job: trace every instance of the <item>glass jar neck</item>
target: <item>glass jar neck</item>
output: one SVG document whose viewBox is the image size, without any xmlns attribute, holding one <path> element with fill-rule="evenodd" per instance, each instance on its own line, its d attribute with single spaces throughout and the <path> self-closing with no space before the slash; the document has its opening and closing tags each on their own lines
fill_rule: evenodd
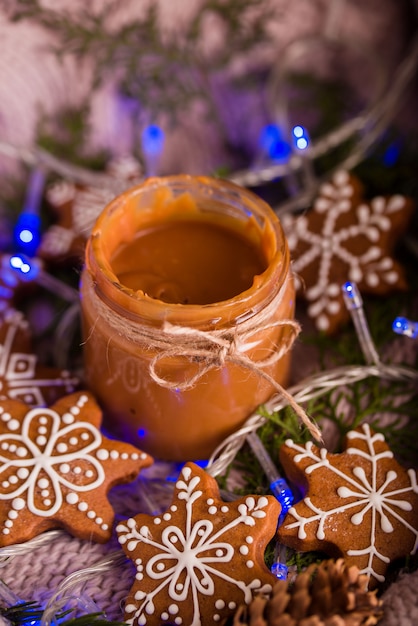
<svg viewBox="0 0 418 626">
<path fill-rule="evenodd" d="M 249 319 L 276 298 L 286 281 L 289 271 L 289 253 L 285 237 L 278 218 L 269 206 L 255 194 L 232 183 L 211 178 L 180 175 L 149 179 L 140 185 L 128 190 L 113 200 L 104 210 L 96 222 L 86 247 L 86 270 L 90 274 L 96 295 L 107 306 L 118 314 L 135 322 L 157 326 L 164 322 L 208 330 L 238 324 Z M 261 249 L 266 260 L 266 269 L 255 277 L 250 288 L 227 300 L 203 305 L 167 303 L 129 288 L 121 283 L 112 266 L 112 258 L 119 247 L 132 240 L 138 231 L 166 220 L 192 219 L 208 221 L 214 218 L 223 225 L 232 224 Z"/>
</svg>

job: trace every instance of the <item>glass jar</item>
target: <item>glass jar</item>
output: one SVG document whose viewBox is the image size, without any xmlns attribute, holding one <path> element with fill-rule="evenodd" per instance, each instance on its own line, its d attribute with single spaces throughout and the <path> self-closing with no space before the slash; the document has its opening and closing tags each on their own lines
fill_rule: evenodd
<svg viewBox="0 0 418 626">
<path fill-rule="evenodd" d="M 207 459 L 219 444 L 241 426 L 254 410 L 275 391 L 270 378 L 285 386 L 289 375 L 290 346 L 294 337 L 294 292 L 287 243 L 278 218 L 271 208 L 255 194 L 232 183 L 206 177 L 179 175 L 149 179 L 119 196 L 107 205 L 97 220 L 87 244 L 85 262 L 80 285 L 85 373 L 86 382 L 104 410 L 104 427 L 117 437 L 132 443 L 159 459 L 179 461 Z M 192 296 L 184 297 L 177 288 L 177 278 L 193 283 Z M 155 275 L 162 259 L 176 280 Z M 174 236 L 184 228 L 188 231 L 178 242 Z M 247 247 L 249 252 L 235 252 L 235 245 Z M 255 269 L 246 261 L 254 256 Z"/>
</svg>

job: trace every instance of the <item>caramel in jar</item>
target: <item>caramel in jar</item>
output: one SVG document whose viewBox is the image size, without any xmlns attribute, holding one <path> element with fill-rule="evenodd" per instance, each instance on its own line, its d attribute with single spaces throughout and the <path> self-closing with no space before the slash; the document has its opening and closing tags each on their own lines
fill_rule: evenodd
<svg viewBox="0 0 418 626">
<path fill-rule="evenodd" d="M 233 433 L 260 404 L 266 401 L 273 391 L 272 385 L 255 371 L 239 361 L 242 354 L 256 366 L 287 340 L 291 329 L 274 323 L 294 316 L 294 290 L 289 268 L 289 254 L 285 238 L 278 219 L 270 207 L 254 194 L 233 184 L 205 177 L 172 176 L 151 179 L 114 199 L 99 216 L 87 245 L 85 266 L 80 286 L 84 340 L 83 344 L 86 382 L 104 409 L 104 426 L 119 438 L 130 441 L 157 458 L 180 461 L 206 459 L 224 438 Z M 205 339 L 212 334 L 228 338 L 253 322 L 261 318 L 243 344 L 234 344 L 234 354 L 221 350 L 223 358 L 218 355 L 218 344 Z M 288 352 L 276 362 L 262 368 L 283 386 L 287 381 L 290 356 Z M 269 306 L 272 311 L 264 323 L 263 312 Z"/>
</svg>

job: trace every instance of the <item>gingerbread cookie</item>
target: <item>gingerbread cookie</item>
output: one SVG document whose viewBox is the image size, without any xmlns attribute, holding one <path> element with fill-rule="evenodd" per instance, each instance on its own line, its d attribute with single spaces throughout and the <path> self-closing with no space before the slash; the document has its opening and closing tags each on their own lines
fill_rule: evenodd
<svg viewBox="0 0 418 626">
<path fill-rule="evenodd" d="M 125 607 L 125 618 L 131 625 L 190 624 L 207 625 L 224 621 L 241 603 L 250 604 L 254 594 L 270 591 L 276 579 L 269 571 L 264 562 L 264 553 L 267 542 L 274 536 L 281 507 L 274 497 L 248 496 L 227 504 L 220 499 L 216 480 L 192 462 L 183 467 L 176 485 L 172 504 L 167 511 L 156 517 L 140 514 L 116 526 L 120 542 L 127 556 L 135 562 L 136 577 Z"/>
<path fill-rule="evenodd" d="M 37 356 L 33 351 L 32 346 L 31 334 L 28 323 L 22 313 L 12 308 L 9 308 L 0 313 L 0 401 L 8 398 L 18 400 L 32 406 L 45 406 L 51 404 L 60 397 L 74 391 L 79 385 L 79 379 L 68 371 L 41 365 Z"/>
<path fill-rule="evenodd" d="M 63 528 L 76 537 L 90 541 L 105 542 L 110 539 L 114 515 L 113 510 L 107 498 L 107 493 L 112 486 L 133 480 L 142 468 L 152 464 L 152 458 L 129 444 L 108 439 L 100 433 L 101 411 L 90 393 L 80 392 L 65 397 L 49 408 L 31 408 L 21 402 L 10 400 L 0 401 L 0 547 L 28 540 L 49 529 Z"/>
<path fill-rule="evenodd" d="M 330 181 L 322 185 L 312 208 L 302 216 L 285 215 L 281 219 L 288 241 L 293 261 L 292 266 L 308 304 L 308 315 L 314 319 L 318 329 L 327 333 L 334 333 L 350 316 L 345 307 L 341 287 L 347 281 L 355 281 L 362 292 L 384 295 L 398 289 L 406 289 L 406 284 L 403 267 L 393 258 L 394 249 L 399 239 L 405 232 L 413 212 L 412 201 L 402 196 L 376 197 L 369 201 L 363 200 L 363 189 L 360 181 L 345 171 L 338 171 Z"/>
<path fill-rule="evenodd" d="M 38 252 L 39 256 L 47 261 L 53 262 L 82 261 L 85 245 L 93 225 L 101 211 L 115 195 L 108 189 L 87 187 L 64 180 L 59 180 L 47 188 L 46 198 L 53 211 L 57 216 L 57 222 L 50 227 L 44 234 Z M 139 183 L 142 178 L 142 171 L 139 162 L 132 157 L 121 157 L 110 161 L 106 170 L 108 175 L 116 180 L 126 181 L 127 186 Z"/>
<path fill-rule="evenodd" d="M 290 481 L 301 486 L 304 498 L 289 510 L 278 532 L 279 540 L 288 546 L 300 551 L 318 550 L 335 557 L 343 556 L 348 566 L 356 565 L 362 574 L 367 575 L 370 589 L 385 580 L 385 574 L 390 562 L 415 552 L 418 545 L 418 489 L 416 472 L 411 469 L 407 471 L 397 463 L 382 434 L 374 433 L 366 423 L 358 429 L 348 432 L 345 451 L 339 454 L 332 454 L 309 443 L 302 446 L 289 439 L 280 451 L 280 459 Z"/>
</svg>

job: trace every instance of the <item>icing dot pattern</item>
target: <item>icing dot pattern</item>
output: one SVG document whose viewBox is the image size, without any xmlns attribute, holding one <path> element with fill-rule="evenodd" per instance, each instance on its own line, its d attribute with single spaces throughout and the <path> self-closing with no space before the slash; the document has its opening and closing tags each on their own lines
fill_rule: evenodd
<svg viewBox="0 0 418 626">
<path fill-rule="evenodd" d="M 320 550 L 332 556 L 338 553 L 344 556 L 347 566 L 356 565 L 362 574 L 366 575 L 371 588 L 384 581 L 386 571 L 391 561 L 415 553 L 418 546 L 418 495 L 417 476 L 414 470 L 407 471 L 397 463 L 382 434 L 373 432 L 368 424 L 348 433 L 345 451 L 339 454 L 332 454 L 323 448 L 319 449 L 311 441 L 303 446 L 288 440 L 280 451 L 280 460 L 291 481 L 305 486 L 305 497 L 289 510 L 278 531 L 280 542 L 299 550 Z M 326 494 L 322 485 L 327 485 Z"/>
<path fill-rule="evenodd" d="M 114 516 L 113 510 L 107 498 L 107 493 L 112 485 L 132 481 L 143 467 L 151 464 L 152 458 L 129 444 L 108 439 L 100 433 L 101 412 L 90 393 L 75 393 L 60 400 L 50 408 L 32 408 L 9 399 L 0 402 L 0 546 L 27 540 L 50 528 L 63 527 L 75 536 L 96 541 L 109 540 Z"/>
<path fill-rule="evenodd" d="M 355 281 L 364 293 L 386 294 L 397 288 L 404 289 L 406 285 L 403 268 L 393 257 L 393 250 L 398 240 L 407 228 L 413 209 L 411 201 L 403 196 L 377 197 L 368 202 L 363 199 L 363 191 L 360 181 L 346 171 L 338 171 L 331 181 L 322 185 L 312 208 L 302 216 L 286 215 L 280 219 L 287 236 L 298 288 L 304 285 L 303 295 L 308 303 L 307 313 L 313 318 L 318 329 L 327 333 L 332 333 L 349 318 L 340 287 L 347 281 Z"/>
<path fill-rule="evenodd" d="M 248 496 L 226 505 L 220 498 L 216 481 L 201 468 L 188 462 L 182 469 L 176 484 L 173 501 L 167 512 L 157 517 L 141 514 L 117 526 L 119 541 L 126 554 L 136 564 L 136 577 L 125 607 L 125 619 L 133 626 L 158 625 L 162 623 L 207 624 L 225 621 L 241 603 L 250 603 L 255 592 L 268 592 L 275 579 L 265 565 L 263 549 L 274 535 L 281 507 L 275 498 Z"/>
</svg>

